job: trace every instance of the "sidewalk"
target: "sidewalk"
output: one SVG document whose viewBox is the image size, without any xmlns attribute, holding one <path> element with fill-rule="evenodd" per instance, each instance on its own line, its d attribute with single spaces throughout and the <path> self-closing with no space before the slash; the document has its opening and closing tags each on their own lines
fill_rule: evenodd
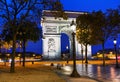
<svg viewBox="0 0 120 82">
<path fill-rule="evenodd" d="M 67 79 L 67 82 L 100 82 L 95 80 L 94 80 L 90 78 L 86 77 L 74 78 L 69 77 L 65 79 Z"/>
<path fill-rule="evenodd" d="M 65 77 L 61 76 L 59 76 L 65 79 L 66 81 L 67 82 L 101 82 L 88 77 L 84 77 L 82 76 L 78 78 L 74 78 L 69 76 L 63 76 Z"/>
<path fill-rule="evenodd" d="M 59 77 L 52 69 L 50 66 L 46 66 L 40 65 L 30 64 L 32 65 L 27 65 L 25 68 L 21 66 L 17 66 L 15 72 L 16 73 L 9 73 L 9 66 L 0 66 L 0 82 L 66 82 L 63 78 Z"/>
<path fill-rule="evenodd" d="M 81 76 L 78 78 L 72 77 L 65 75 L 62 74 L 61 71 L 57 70 L 53 70 L 58 74 L 58 76 L 62 78 L 67 82 L 101 82 L 96 80 L 95 80 L 91 78 L 85 76 Z"/>
<path fill-rule="evenodd" d="M 0 82 L 99 82 L 95 80 L 87 77 L 82 77 L 82 76 L 79 78 L 73 78 L 69 76 L 63 75 L 57 72 L 59 72 L 58 68 L 57 70 L 56 67 L 51 67 L 50 65 L 46 66 L 41 64 L 36 63 L 38 64 L 26 64 L 26 67 L 25 68 L 21 66 L 18 65 L 15 70 L 15 73 L 9 73 L 9 68 L 11 67 L 7 66 L 2 66 L 1 64 L 0 69 Z"/>
</svg>

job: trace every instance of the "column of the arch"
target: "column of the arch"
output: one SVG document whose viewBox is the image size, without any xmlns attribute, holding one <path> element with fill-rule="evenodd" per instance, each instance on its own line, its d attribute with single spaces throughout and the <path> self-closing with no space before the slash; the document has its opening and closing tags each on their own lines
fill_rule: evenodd
<svg viewBox="0 0 120 82">
<path fill-rule="evenodd" d="M 69 32 L 67 34 L 69 37 L 70 49 L 69 48 L 70 52 L 70 59 L 73 59 L 73 43 L 72 34 L 73 33 Z"/>
<path fill-rule="evenodd" d="M 73 41 L 74 40 L 70 39 L 70 59 L 73 59 Z"/>
<path fill-rule="evenodd" d="M 43 32 L 42 37 L 42 51 L 43 49 L 42 53 L 43 59 L 48 59 L 48 54 L 46 50 L 47 49 L 49 48 L 46 48 L 45 50 L 46 44 L 45 46 L 46 42 L 47 37 L 44 35 L 45 29 L 45 25 L 44 21 L 41 21 L 42 29 L 42 34 Z"/>
<path fill-rule="evenodd" d="M 79 53 L 80 49 L 77 47 L 79 47 L 78 43 L 79 44 L 77 40 L 77 38 L 75 42 L 76 42 L 76 57 L 79 57 L 80 55 L 80 51 Z"/>
<path fill-rule="evenodd" d="M 56 38 L 57 36 L 57 41 L 56 45 L 57 49 L 56 48 L 57 53 L 56 51 L 56 57 L 55 55 L 56 59 L 61 59 L 61 35 L 57 35 Z"/>
<path fill-rule="evenodd" d="M 82 56 L 81 53 L 81 48 L 79 47 L 81 47 L 78 42 L 75 36 L 75 40 L 76 50 L 76 57 L 80 57 L 79 58 Z M 68 36 L 71 38 L 70 41 L 70 58 L 73 58 L 73 41 L 72 36 Z"/>
<path fill-rule="evenodd" d="M 81 59 L 83 55 L 82 51 L 83 53 L 84 49 L 82 49 L 82 45 L 76 40 L 76 58 L 77 56 L 80 60 Z"/>
<path fill-rule="evenodd" d="M 78 43 L 76 35 L 75 34 L 75 39 L 76 51 L 76 56 L 77 58 L 79 54 L 78 51 Z"/>
<path fill-rule="evenodd" d="M 49 59 L 49 55 L 48 48 L 47 42 L 48 44 L 48 37 L 45 36 L 44 40 L 43 38 L 43 45 L 42 43 L 43 47 L 43 59 Z"/>
</svg>

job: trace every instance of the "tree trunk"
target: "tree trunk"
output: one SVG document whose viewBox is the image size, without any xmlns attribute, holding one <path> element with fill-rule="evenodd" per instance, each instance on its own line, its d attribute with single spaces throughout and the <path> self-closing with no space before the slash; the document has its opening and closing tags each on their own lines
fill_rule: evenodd
<svg viewBox="0 0 120 82">
<path fill-rule="evenodd" d="M 83 63 L 83 45 L 81 43 L 81 49 L 82 61 L 82 65 Z"/>
<path fill-rule="evenodd" d="M 25 48 L 26 39 L 23 39 L 23 67 L 25 67 L 25 59 L 26 47 Z"/>
<path fill-rule="evenodd" d="M 102 51 L 103 57 L 103 66 L 105 66 L 105 60 L 104 49 L 104 40 L 102 43 L 103 53 Z"/>
<path fill-rule="evenodd" d="M 85 63 L 87 64 L 88 63 L 87 54 L 87 44 L 85 44 Z"/>
<path fill-rule="evenodd" d="M 2 43 L 1 36 L 0 38 L 0 54 L 2 54 L 1 49 Z"/>
<path fill-rule="evenodd" d="M 11 63 L 10 72 L 13 73 L 15 72 L 15 58 L 16 46 L 16 35 L 14 35 L 13 38 L 13 48 L 11 56 Z"/>
</svg>

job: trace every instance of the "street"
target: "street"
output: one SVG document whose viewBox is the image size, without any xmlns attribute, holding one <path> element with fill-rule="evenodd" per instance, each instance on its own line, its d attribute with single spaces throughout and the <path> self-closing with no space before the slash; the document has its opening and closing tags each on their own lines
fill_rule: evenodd
<svg viewBox="0 0 120 82">
<path fill-rule="evenodd" d="M 81 77 L 82 76 L 87 76 L 94 79 L 104 82 L 120 82 L 120 68 L 116 68 L 115 65 L 108 65 L 104 66 L 100 65 L 96 65 L 88 64 L 89 65 L 85 64 L 77 64 L 77 70 Z M 66 66 L 62 67 L 62 71 L 61 69 L 62 72 L 61 73 L 65 75 L 70 75 L 72 72 L 72 66 L 70 65 L 68 66 Z"/>
<path fill-rule="evenodd" d="M 82 76 L 86 76 L 92 78 L 101 82 L 101 81 L 104 82 L 120 82 L 120 68 L 116 68 L 115 61 L 116 60 L 106 60 L 106 64 L 104 67 L 102 64 L 102 60 L 90 60 L 89 59 L 88 64 L 83 63 L 83 65 L 81 60 L 80 60 L 75 61 L 77 62 L 77 70 L 81 77 Z M 31 64 L 38 66 L 44 65 L 49 66 L 50 66 L 52 63 L 54 67 L 57 68 L 58 63 L 59 64 L 61 65 L 61 69 L 57 69 L 57 70 L 61 72 L 58 73 L 64 74 L 62 75 L 69 76 L 72 72 L 72 68 L 73 70 L 72 65 L 73 61 L 72 60 L 67 63 L 66 61 L 41 61 L 37 62 L 39 61 L 34 62 L 34 64 L 31 62 L 26 62 L 27 67 L 28 66 L 31 66 Z M 1 62 L 0 65 L 1 68 L 5 68 L 3 67 L 9 68 L 7 67 L 11 65 L 9 64 L 11 63 L 7 62 L 5 67 L 3 62 Z M 15 66 L 19 67 L 20 66 L 19 62 L 16 62 Z M 120 61 L 119 62 L 120 64 Z"/>
</svg>

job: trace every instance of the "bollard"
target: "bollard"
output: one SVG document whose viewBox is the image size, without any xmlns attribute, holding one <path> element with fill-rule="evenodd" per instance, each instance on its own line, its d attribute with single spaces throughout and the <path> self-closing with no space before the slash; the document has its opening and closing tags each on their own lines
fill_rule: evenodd
<svg viewBox="0 0 120 82">
<path fill-rule="evenodd" d="M 53 62 L 52 64 L 51 62 L 51 66 L 54 66 Z"/>
<path fill-rule="evenodd" d="M 34 64 L 34 61 L 32 61 L 32 64 Z"/>
<path fill-rule="evenodd" d="M 57 69 L 61 69 L 61 64 L 59 62 L 57 65 Z"/>
</svg>

